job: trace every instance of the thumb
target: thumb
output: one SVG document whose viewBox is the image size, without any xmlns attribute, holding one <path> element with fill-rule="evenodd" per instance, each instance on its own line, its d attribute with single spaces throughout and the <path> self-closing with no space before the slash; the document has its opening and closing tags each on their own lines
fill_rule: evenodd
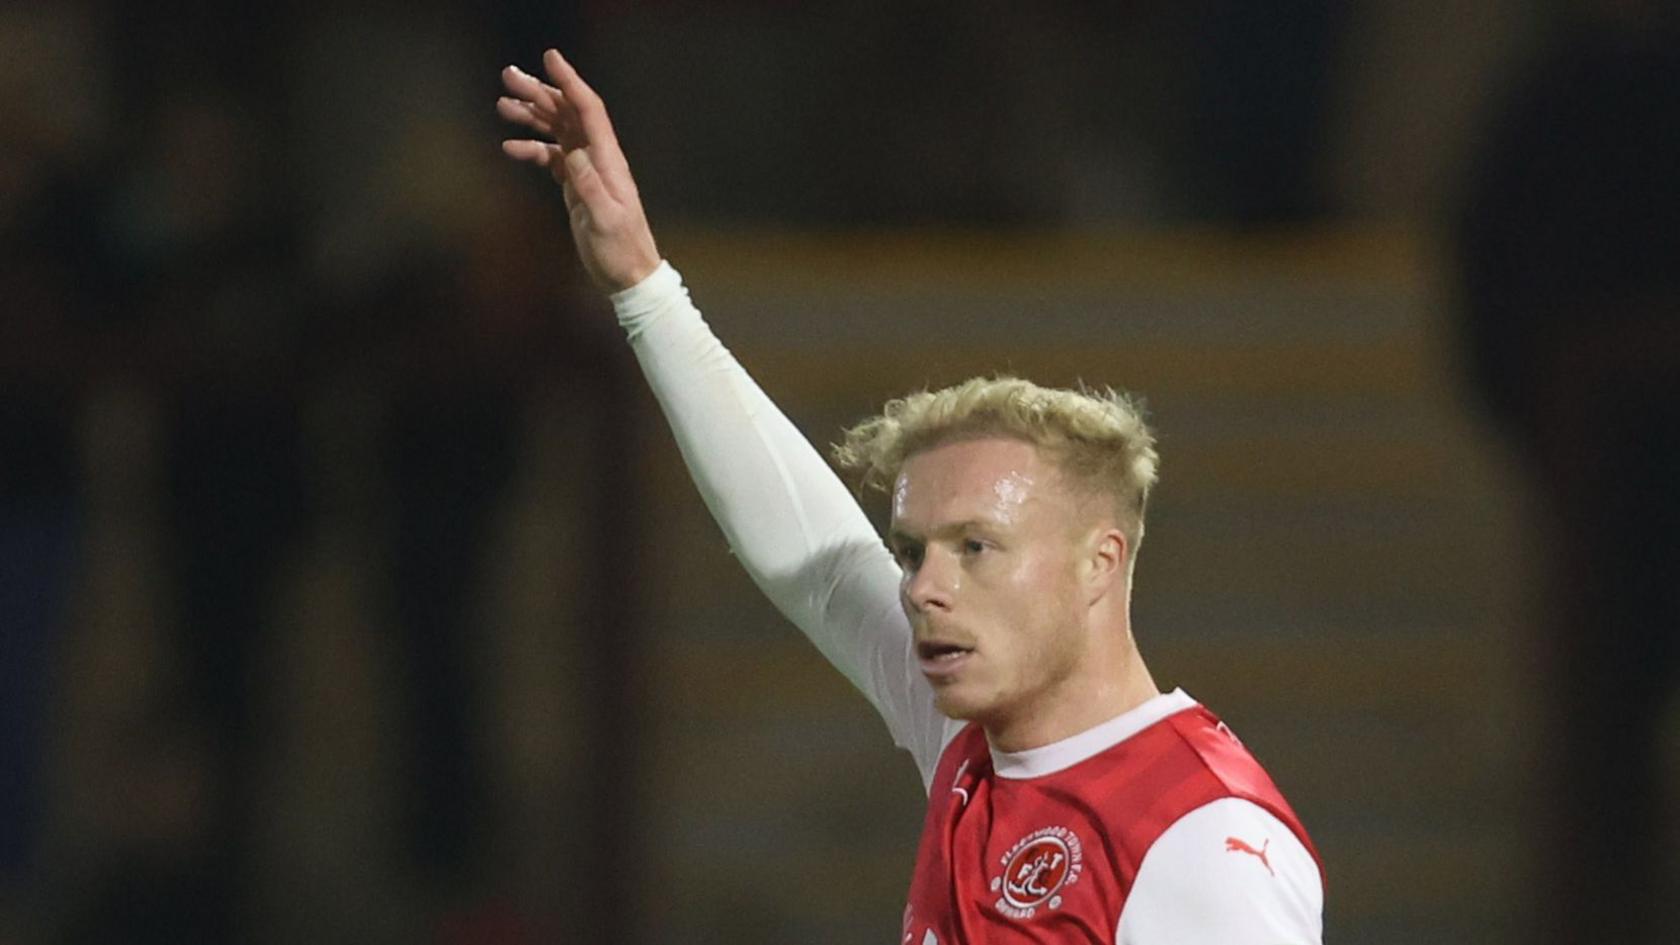
<svg viewBox="0 0 1680 945">
<path fill-rule="evenodd" d="M 567 151 L 563 158 L 563 167 L 565 176 L 583 202 L 592 208 L 598 208 L 602 201 L 609 199 L 605 185 L 593 164 L 586 148 L 579 147 Z"/>
</svg>

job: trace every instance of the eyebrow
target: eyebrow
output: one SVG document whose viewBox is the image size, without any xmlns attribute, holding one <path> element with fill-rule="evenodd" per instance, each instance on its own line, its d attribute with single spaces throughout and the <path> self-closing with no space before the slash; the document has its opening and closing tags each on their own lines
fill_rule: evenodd
<svg viewBox="0 0 1680 945">
<path fill-rule="evenodd" d="M 936 538 L 960 534 L 972 530 L 980 530 L 991 531 L 996 529 L 997 523 L 988 520 L 971 518 L 956 522 L 939 525 L 929 531 L 928 537 Z M 894 526 L 887 534 L 887 543 L 892 546 L 898 546 L 907 543 L 919 543 L 925 540 L 923 536 L 907 532 Z"/>
</svg>

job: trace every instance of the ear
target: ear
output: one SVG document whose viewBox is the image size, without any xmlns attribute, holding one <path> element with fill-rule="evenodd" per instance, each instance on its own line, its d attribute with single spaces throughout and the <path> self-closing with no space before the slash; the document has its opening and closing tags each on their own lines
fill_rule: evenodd
<svg viewBox="0 0 1680 945">
<path fill-rule="evenodd" d="M 1088 534 L 1082 568 L 1087 605 L 1094 604 L 1107 594 L 1123 590 L 1127 579 L 1130 548 L 1124 533 L 1113 527 L 1103 527 Z"/>
</svg>

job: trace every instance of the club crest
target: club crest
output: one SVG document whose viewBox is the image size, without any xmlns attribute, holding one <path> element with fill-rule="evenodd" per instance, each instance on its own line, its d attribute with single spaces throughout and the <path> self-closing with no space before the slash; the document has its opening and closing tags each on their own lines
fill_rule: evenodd
<svg viewBox="0 0 1680 945">
<path fill-rule="evenodd" d="M 1024 837 L 1000 858 L 1001 874 L 991 879 L 991 890 L 1000 894 L 993 906 L 1001 913 L 1015 919 L 1031 918 L 1041 906 L 1056 909 L 1062 905 L 1063 891 L 1078 881 L 1083 862 L 1081 842 L 1071 830 L 1063 827 L 1045 827 Z"/>
</svg>

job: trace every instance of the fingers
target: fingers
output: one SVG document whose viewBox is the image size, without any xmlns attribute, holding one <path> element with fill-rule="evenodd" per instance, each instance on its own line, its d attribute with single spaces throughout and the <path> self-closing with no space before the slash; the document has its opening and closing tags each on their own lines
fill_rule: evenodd
<svg viewBox="0 0 1680 945">
<path fill-rule="evenodd" d="M 497 100 L 497 112 L 504 119 L 531 129 L 539 134 L 555 137 L 555 128 L 550 119 L 544 117 L 544 113 L 530 102 L 503 96 Z"/>
<path fill-rule="evenodd" d="M 543 57 L 544 69 L 560 94 L 569 100 L 581 115 L 586 111 L 596 112 L 601 120 L 606 119 L 604 106 L 599 96 L 561 55 L 556 49 L 545 50 Z M 608 123 L 603 130 L 607 135 L 611 135 L 611 127 Z M 595 131 L 586 124 L 586 130 Z"/>
<path fill-rule="evenodd" d="M 560 90 L 544 83 L 510 64 L 502 70 L 504 84 L 514 97 L 511 105 L 504 105 L 498 100 L 498 112 L 506 119 L 532 128 L 553 138 L 567 148 L 584 147 L 590 142 L 582 128 L 574 105 L 566 99 Z M 527 119 L 533 117 L 547 125 L 542 128 Z"/>
<path fill-rule="evenodd" d="M 563 151 L 559 146 L 545 142 L 525 139 L 510 139 L 502 141 L 502 149 L 509 157 L 547 168 L 563 159 Z"/>
<path fill-rule="evenodd" d="M 567 106 L 560 90 L 547 85 L 515 66 L 509 64 L 501 73 L 505 87 L 516 96 L 552 112 L 559 112 Z"/>
<path fill-rule="evenodd" d="M 576 115 L 587 143 L 592 146 L 607 145 L 607 148 L 597 148 L 596 157 L 611 166 L 601 170 L 621 170 L 627 173 L 628 167 L 618 147 L 615 133 L 601 98 L 582 78 L 557 50 L 551 48 L 544 53 L 543 60 L 545 72 L 558 88 L 559 95 L 569 104 Z"/>
<path fill-rule="evenodd" d="M 549 138 L 556 142 L 504 140 L 503 151 L 510 157 L 546 168 L 564 187 L 569 207 L 591 207 L 591 213 L 610 212 L 609 208 L 637 201 L 634 182 L 601 98 L 557 51 L 549 48 L 543 55 L 544 71 L 554 85 L 550 85 L 510 64 L 502 71 L 503 82 L 512 96 L 498 99 L 497 110 L 501 117 Z"/>
<path fill-rule="evenodd" d="M 513 65 L 506 66 L 502 73 L 504 84 L 511 93 L 535 106 L 542 111 L 560 114 L 573 111 L 584 120 L 584 130 L 593 142 L 613 140 L 615 136 L 601 99 L 557 50 L 551 48 L 543 54 L 544 68 L 553 85 L 549 85 Z"/>
</svg>

